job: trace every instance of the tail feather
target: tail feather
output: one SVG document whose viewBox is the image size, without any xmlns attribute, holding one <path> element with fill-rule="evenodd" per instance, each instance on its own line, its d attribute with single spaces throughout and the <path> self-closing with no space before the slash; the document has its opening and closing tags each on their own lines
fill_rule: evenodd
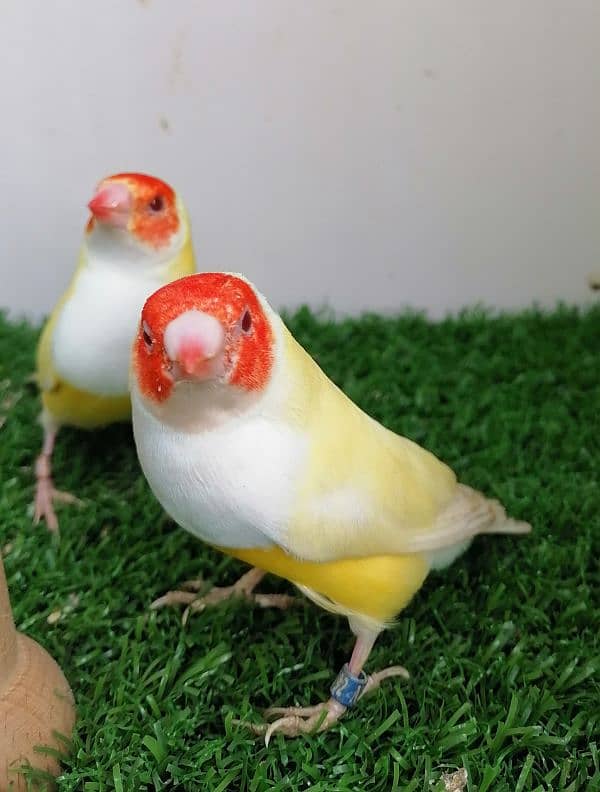
<svg viewBox="0 0 600 792">
<path fill-rule="evenodd" d="M 432 529 L 419 533 L 403 543 L 402 552 L 434 551 L 467 542 L 479 534 L 525 534 L 531 532 L 531 526 L 526 522 L 515 520 L 507 516 L 504 508 L 498 501 L 489 499 L 481 493 L 465 485 L 458 485 L 456 494 L 451 501 L 438 516 Z"/>
<path fill-rule="evenodd" d="M 528 534 L 532 527 L 526 522 L 513 519 L 507 516 L 505 509 L 497 500 L 490 500 L 481 493 L 465 485 L 459 485 L 457 495 L 449 505 L 440 515 L 437 522 L 435 536 L 437 544 L 429 546 L 429 558 L 432 569 L 443 569 L 453 562 L 470 544 L 473 538 L 479 534 Z"/>
<path fill-rule="evenodd" d="M 516 520 L 507 516 L 505 509 L 499 501 L 486 499 L 481 494 L 471 490 L 479 499 L 484 501 L 489 511 L 489 521 L 483 522 L 477 533 L 486 534 L 494 533 L 503 534 L 524 534 L 529 533 L 532 529 L 531 525 L 524 521 Z M 463 489 L 471 489 L 462 485 Z"/>
</svg>

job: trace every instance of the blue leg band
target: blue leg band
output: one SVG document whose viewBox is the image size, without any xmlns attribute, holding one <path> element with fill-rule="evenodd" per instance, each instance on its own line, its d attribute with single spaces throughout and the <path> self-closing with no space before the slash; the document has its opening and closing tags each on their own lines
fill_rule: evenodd
<svg viewBox="0 0 600 792">
<path fill-rule="evenodd" d="M 345 707 L 351 707 L 357 702 L 367 682 L 367 676 L 362 670 L 358 676 L 352 675 L 349 670 L 348 664 L 345 664 L 339 672 L 330 689 L 330 693 L 332 698 Z"/>
</svg>

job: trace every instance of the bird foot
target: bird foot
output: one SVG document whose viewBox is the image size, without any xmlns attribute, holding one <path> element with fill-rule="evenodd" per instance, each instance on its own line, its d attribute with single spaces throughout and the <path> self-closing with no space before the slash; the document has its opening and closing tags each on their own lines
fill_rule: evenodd
<svg viewBox="0 0 600 792">
<path fill-rule="evenodd" d="M 82 505 L 82 501 L 71 493 L 55 489 L 52 480 L 48 475 L 37 479 L 36 490 L 34 504 L 34 513 L 33 522 L 37 525 L 44 518 L 49 531 L 56 534 L 59 534 L 59 526 L 53 505 L 54 501 L 61 503 Z"/>
<path fill-rule="evenodd" d="M 285 609 L 299 601 L 296 597 L 280 594 L 266 594 L 254 593 L 253 589 L 264 576 L 262 570 L 252 569 L 238 580 L 235 584 L 225 587 L 213 587 L 204 595 L 198 597 L 198 592 L 207 586 L 202 579 L 187 581 L 182 584 L 182 590 L 170 591 L 152 602 L 150 606 L 151 610 L 183 604 L 187 606 L 181 619 L 185 623 L 191 613 L 200 612 L 209 607 L 236 597 L 240 597 L 263 608 L 271 607 Z"/>
<path fill-rule="evenodd" d="M 303 707 L 272 707 L 267 709 L 264 714 L 266 720 L 276 719 L 270 723 L 255 724 L 245 721 L 236 721 L 236 723 L 250 729 L 253 733 L 264 737 L 267 747 L 272 736 L 277 732 L 290 737 L 325 731 L 335 724 L 344 714 L 348 708 L 333 698 L 313 706 Z M 376 690 L 385 679 L 398 676 L 408 679 L 411 675 L 403 666 L 391 666 L 367 677 L 366 682 L 359 698 Z"/>
<path fill-rule="evenodd" d="M 255 734 L 264 737 L 265 745 L 268 746 L 273 734 L 278 733 L 291 737 L 325 731 L 335 724 L 343 716 L 347 708 L 332 698 L 326 701 L 312 706 L 304 707 L 287 707 L 283 708 L 275 707 L 267 709 L 264 714 L 266 719 L 277 718 L 271 723 L 254 724 L 246 721 L 236 721 L 236 723 L 250 729 Z"/>
</svg>

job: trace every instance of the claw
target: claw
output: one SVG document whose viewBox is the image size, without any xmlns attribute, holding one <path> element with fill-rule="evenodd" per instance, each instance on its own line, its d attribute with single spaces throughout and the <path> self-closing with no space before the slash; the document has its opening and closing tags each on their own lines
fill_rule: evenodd
<svg viewBox="0 0 600 792">
<path fill-rule="evenodd" d="M 273 735 L 278 732 L 285 734 L 287 736 L 298 736 L 302 734 L 310 734 L 324 731 L 336 722 L 344 713 L 346 708 L 341 707 L 340 713 L 332 712 L 327 703 L 323 705 L 317 705 L 317 712 L 305 719 L 300 715 L 290 715 L 280 718 L 269 725 L 265 734 L 265 745 L 267 748 Z"/>
<path fill-rule="evenodd" d="M 232 719 L 232 725 L 239 726 L 247 729 L 255 734 L 255 735 L 260 736 L 264 735 L 269 725 L 265 723 L 258 724 L 243 720 L 237 719 Z"/>
<path fill-rule="evenodd" d="M 340 719 L 346 711 L 345 707 L 333 699 L 308 707 L 273 707 L 266 710 L 264 714 L 266 718 L 278 715 L 283 715 L 271 723 L 254 724 L 247 721 L 232 721 L 236 724 L 248 729 L 256 735 L 264 737 L 265 745 L 268 746 L 274 734 L 281 733 L 291 737 L 325 731 Z"/>
<path fill-rule="evenodd" d="M 302 734 L 310 734 L 325 731 L 340 719 L 346 711 L 347 708 L 330 698 L 328 701 L 311 707 L 303 708 L 289 708 L 287 714 L 270 724 L 267 728 L 265 734 L 265 744 L 267 747 L 274 733 L 280 732 L 287 736 L 298 736 Z"/>
<path fill-rule="evenodd" d="M 324 703 L 319 704 L 307 707 L 270 707 L 264 711 L 263 715 L 267 719 L 271 719 L 276 716 L 281 715 L 291 715 L 304 717 L 308 717 L 313 715 L 317 712 L 322 710 Z"/>
<path fill-rule="evenodd" d="M 283 610 L 300 601 L 297 597 L 283 594 L 256 594 L 253 590 L 265 574 L 262 570 L 253 568 L 239 579 L 235 584 L 225 587 L 214 587 L 201 596 L 196 593 L 206 587 L 206 583 L 201 579 L 185 581 L 182 585 L 183 590 L 171 591 L 153 601 L 150 606 L 151 610 L 176 605 L 186 605 L 182 618 L 182 624 L 186 623 L 192 613 L 201 612 L 208 607 L 235 597 L 240 597 L 263 608 L 273 607 Z"/>
<path fill-rule="evenodd" d="M 54 488 L 51 478 L 47 477 L 37 479 L 36 491 L 34 505 L 34 513 L 33 522 L 36 526 L 44 517 L 49 532 L 59 534 L 59 526 L 53 505 L 53 501 L 57 501 L 65 504 L 74 504 L 80 506 L 84 503 L 75 496 L 68 492 L 58 490 Z"/>
<path fill-rule="evenodd" d="M 165 607 L 181 604 L 188 604 L 192 602 L 196 599 L 196 594 L 188 591 L 170 591 L 155 600 L 150 604 L 150 610 L 156 610 Z"/>
<path fill-rule="evenodd" d="M 290 737 L 321 732 L 327 730 L 339 720 L 347 710 L 346 706 L 335 699 L 331 698 L 326 701 L 308 707 L 269 707 L 264 712 L 265 723 L 256 724 L 245 721 L 232 721 L 237 725 L 243 726 L 256 735 L 264 737 L 266 747 L 275 733 L 280 733 Z M 409 672 L 403 666 L 391 666 L 369 676 L 360 697 L 372 692 L 386 679 L 394 677 L 410 678 Z M 267 722 L 275 717 L 271 723 Z"/>
<path fill-rule="evenodd" d="M 294 726 L 299 733 L 302 721 L 298 716 L 289 716 L 284 718 L 281 718 L 269 725 L 265 733 L 264 738 L 265 747 L 268 748 L 271 738 L 278 731 L 282 731 L 285 735 L 287 726 Z"/>
</svg>

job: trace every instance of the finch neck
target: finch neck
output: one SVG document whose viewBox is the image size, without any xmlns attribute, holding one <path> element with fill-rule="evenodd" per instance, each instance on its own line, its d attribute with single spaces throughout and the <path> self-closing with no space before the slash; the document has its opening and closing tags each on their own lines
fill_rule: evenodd
<svg viewBox="0 0 600 792">
<path fill-rule="evenodd" d="M 248 413 L 256 404 L 260 398 L 259 394 L 249 393 L 229 385 L 217 382 L 196 383 L 190 382 L 178 382 L 168 399 L 160 404 L 144 398 L 145 406 L 163 422 L 176 430 L 195 434 L 211 431 Z"/>
<path fill-rule="evenodd" d="M 97 222 L 91 232 L 86 236 L 85 243 L 88 266 L 94 269 L 125 269 L 132 272 L 146 271 L 154 273 L 169 264 L 177 255 L 183 247 L 184 239 L 182 230 L 173 236 L 169 244 L 158 249 L 143 244 L 137 240 L 126 230 L 107 226 Z"/>
</svg>

